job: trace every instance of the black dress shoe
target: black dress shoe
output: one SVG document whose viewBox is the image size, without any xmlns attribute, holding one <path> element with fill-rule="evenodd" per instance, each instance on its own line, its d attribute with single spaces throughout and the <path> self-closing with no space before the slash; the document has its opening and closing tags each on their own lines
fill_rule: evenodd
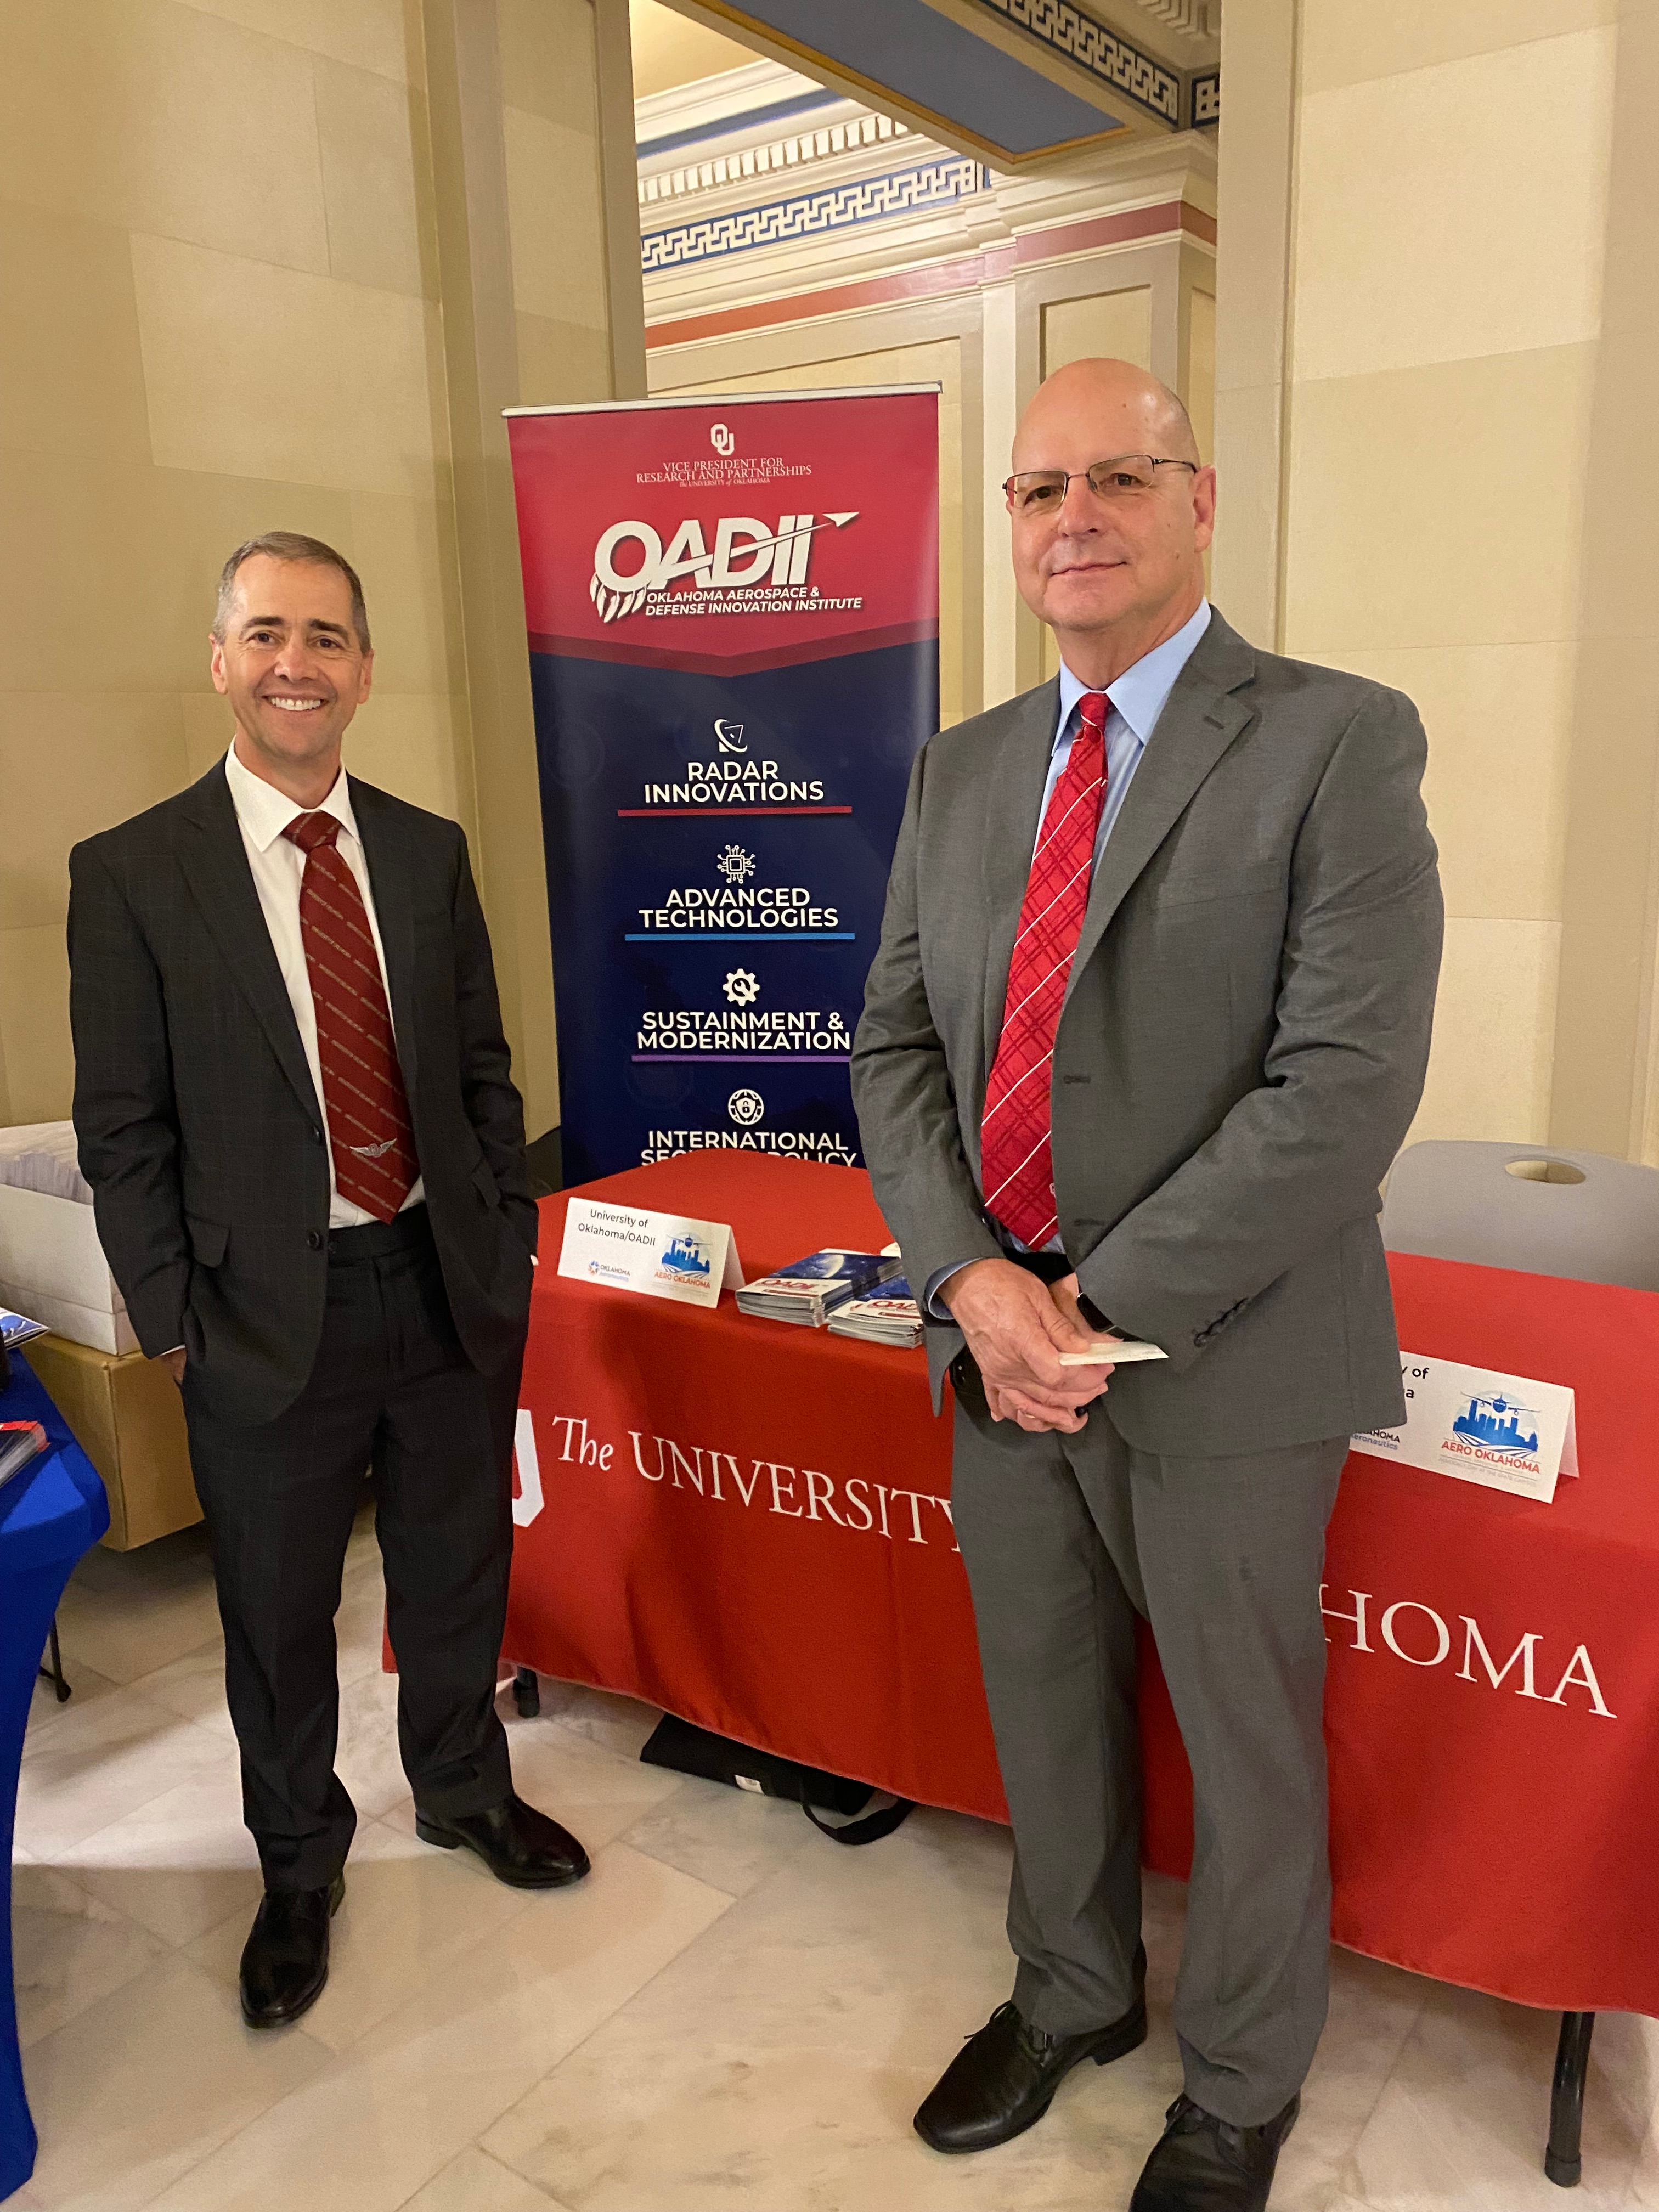
<svg viewBox="0 0 1659 2212">
<path fill-rule="evenodd" d="M 1255 2127 L 1236 2127 L 1207 2112 L 1183 2094 L 1169 2109 L 1164 2134 L 1147 2160 L 1131 2201 L 1130 2212 L 1265 2212 L 1279 2150 L 1299 2114 L 1299 2096 L 1294 2097 L 1274 2118 Z"/>
<path fill-rule="evenodd" d="M 264 2029 L 289 2024 L 305 2013 L 320 1995 L 328 1978 L 331 1918 L 339 1908 L 345 1890 L 343 1874 L 325 1887 L 299 1891 L 266 1891 L 240 1961 L 240 1993 L 243 2015 L 249 2027 Z"/>
<path fill-rule="evenodd" d="M 1043 2118 L 1065 2074 L 1086 2057 L 1103 2065 L 1138 2047 L 1147 2037 L 1144 1993 L 1121 2019 L 1109 2026 L 1067 2037 L 1051 2036 L 1025 2020 L 1012 2000 L 997 2008 L 985 2027 L 969 2039 L 915 2115 L 914 2125 L 925 2142 L 938 2151 L 957 2154 L 985 2149 L 1009 2141 Z M 1145 1954 L 1137 1952 L 1137 1983 L 1144 1985 Z"/>
<path fill-rule="evenodd" d="M 551 1888 L 572 1884 L 589 1873 L 590 1862 L 584 1848 L 562 1826 L 514 1795 L 486 1812 L 443 1820 L 416 1812 L 416 1833 L 422 1840 L 447 1850 L 465 1846 L 475 1852 L 501 1882 L 520 1888 Z"/>
</svg>

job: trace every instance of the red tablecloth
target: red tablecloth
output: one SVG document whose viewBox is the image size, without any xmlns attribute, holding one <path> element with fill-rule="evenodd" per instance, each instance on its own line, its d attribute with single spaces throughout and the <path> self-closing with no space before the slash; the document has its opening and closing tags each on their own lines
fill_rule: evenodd
<svg viewBox="0 0 1659 2212">
<path fill-rule="evenodd" d="M 1353 1949 L 1540 2007 L 1659 2013 L 1659 1501 L 1644 1401 L 1659 1370 L 1659 1296 L 1398 1256 L 1391 1262 L 1402 1343 L 1411 1349 L 1574 1387 L 1582 1474 L 1545 1506 L 1358 1455 L 1350 1459 L 1328 1544 L 1332 1844 L 1337 1940 Z M 507 1653 L 552 1675 L 629 1692 L 722 1734 L 933 1803 L 1006 1819 L 975 1645 L 970 1603 L 950 1522 L 950 1421 L 932 1416 L 922 1357 L 739 1316 L 728 1295 L 713 1312 L 562 1280 L 555 1273 L 568 1194 L 546 1200 L 523 1399 L 534 1429 L 535 1470 L 521 1466 Z M 590 1184 L 587 1194 L 731 1224 L 750 1279 L 822 1244 L 878 1248 L 888 1238 L 862 1172 L 738 1153 L 693 1154 Z M 1191 1778 L 1149 1638 L 1141 1692 L 1147 1863 L 1181 1875 L 1190 1863 Z"/>
</svg>

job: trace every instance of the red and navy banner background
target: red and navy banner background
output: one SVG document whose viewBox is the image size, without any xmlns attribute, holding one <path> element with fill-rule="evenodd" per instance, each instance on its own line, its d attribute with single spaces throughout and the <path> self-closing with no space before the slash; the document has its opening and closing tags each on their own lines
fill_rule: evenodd
<svg viewBox="0 0 1659 2212">
<path fill-rule="evenodd" d="M 860 1159 L 847 1066 L 913 758 L 939 723 L 937 390 L 930 387 L 517 412 L 509 416 L 532 667 L 556 982 L 566 1181 L 568 1184 L 696 1149 L 733 1149 L 851 1164 Z"/>
</svg>

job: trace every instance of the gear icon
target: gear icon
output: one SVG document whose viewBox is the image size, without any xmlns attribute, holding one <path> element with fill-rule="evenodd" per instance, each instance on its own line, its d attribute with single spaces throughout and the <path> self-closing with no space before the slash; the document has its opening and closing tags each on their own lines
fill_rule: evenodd
<svg viewBox="0 0 1659 2212">
<path fill-rule="evenodd" d="M 739 1006 L 751 1006 L 759 997 L 759 986 L 757 977 L 748 970 L 739 968 L 728 973 L 724 979 L 724 993 L 729 1003 Z"/>
</svg>

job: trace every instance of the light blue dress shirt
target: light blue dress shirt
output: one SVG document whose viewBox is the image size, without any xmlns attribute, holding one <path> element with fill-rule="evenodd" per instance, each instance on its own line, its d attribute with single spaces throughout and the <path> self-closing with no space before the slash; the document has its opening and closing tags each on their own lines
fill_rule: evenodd
<svg viewBox="0 0 1659 2212">
<path fill-rule="evenodd" d="M 1104 732 L 1107 781 L 1094 850 L 1096 866 L 1121 810 L 1127 790 L 1176 682 L 1208 628 L 1212 611 L 1206 599 L 1182 629 L 1121 673 L 1105 690 L 1109 705 Z M 1054 791 L 1067 763 L 1079 726 L 1079 702 L 1089 689 L 1062 661 L 1060 675 L 1060 714 L 1039 818 L 1038 838 Z M 944 1283 L 967 1261 L 938 1269 L 926 1285 L 926 1310 L 937 1319 L 951 1317 L 937 1295 Z M 1008 1231 L 998 1231 L 1012 1250 L 1028 1249 Z M 1058 1234 L 1043 1249 L 1057 1253 L 1064 1249 Z"/>
</svg>

